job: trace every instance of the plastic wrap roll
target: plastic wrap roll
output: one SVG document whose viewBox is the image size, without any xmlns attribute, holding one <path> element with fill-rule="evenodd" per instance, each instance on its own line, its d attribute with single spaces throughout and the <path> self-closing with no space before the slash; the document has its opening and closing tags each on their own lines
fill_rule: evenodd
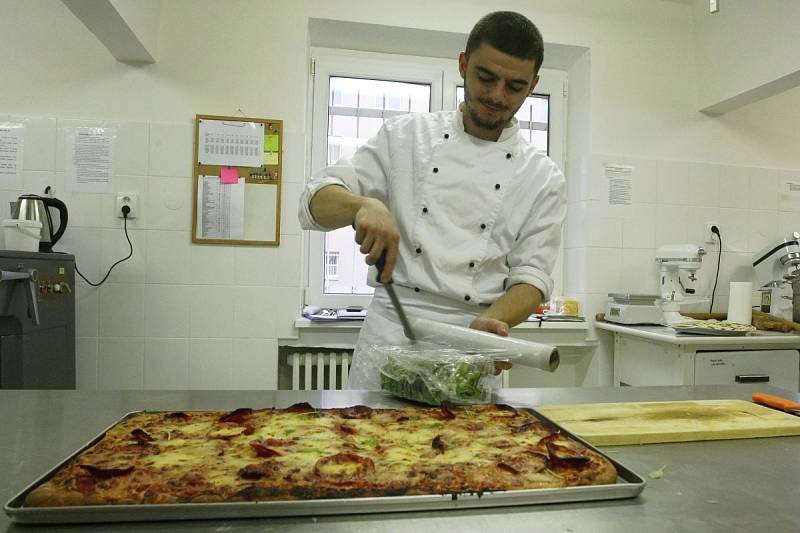
<svg viewBox="0 0 800 533">
<path fill-rule="evenodd" d="M 453 325 L 420 318 L 410 318 L 410 325 L 418 339 L 430 342 L 468 349 L 479 349 L 502 350 L 514 356 L 509 358 L 512 363 L 553 372 L 559 366 L 560 360 L 557 348 L 552 345 L 531 342 L 509 337 L 502 337 L 498 335 L 461 326 Z"/>
</svg>

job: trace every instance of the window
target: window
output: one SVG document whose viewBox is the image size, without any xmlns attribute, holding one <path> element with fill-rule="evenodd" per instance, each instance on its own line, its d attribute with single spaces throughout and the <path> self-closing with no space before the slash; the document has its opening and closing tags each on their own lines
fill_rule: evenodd
<svg viewBox="0 0 800 533">
<path fill-rule="evenodd" d="M 424 112 L 455 108 L 463 99 L 463 82 L 457 72 L 457 61 L 381 54 L 351 53 L 326 49 L 313 49 L 315 74 L 312 83 L 312 172 L 352 155 L 359 146 L 378 131 L 386 118 L 410 112 Z M 305 304 L 325 307 L 368 306 L 373 290 L 367 283 L 368 268 L 354 238 L 354 229 L 342 228 L 328 233 L 307 232 L 306 272 L 308 289 Z M 521 131 L 528 141 L 547 153 L 563 167 L 563 90 L 565 79 L 564 72 L 542 70 L 536 94 L 528 98 L 517 114 Z M 560 288 L 560 260 L 553 275 Z"/>
<path fill-rule="evenodd" d="M 411 112 L 429 111 L 431 88 L 430 84 L 330 76 L 329 89 L 327 148 L 326 165 L 332 165 L 342 157 L 351 157 L 359 146 L 378 132 L 386 118 Z M 324 251 L 326 258 L 332 255 L 347 257 L 341 277 L 332 277 L 326 268 L 323 291 L 325 295 L 351 295 L 370 296 L 374 291 L 366 282 L 368 267 L 354 242 L 355 234 L 353 228 L 343 228 L 324 234 Z"/>
<path fill-rule="evenodd" d="M 527 141 L 538 149 L 543 151 L 549 155 L 549 145 L 548 141 L 549 133 L 549 102 L 550 96 L 546 94 L 534 94 L 526 99 L 518 111 L 515 116 L 519 122 L 520 128 L 520 132 Z M 456 90 L 456 107 L 460 105 L 464 100 L 464 90 L 463 86 L 458 86 Z"/>
<path fill-rule="evenodd" d="M 330 290 L 326 283 L 329 281 L 338 281 L 339 277 L 339 263 L 340 251 L 326 251 L 325 256 L 325 260 L 326 268 L 325 272 L 326 286 L 326 293 Z"/>
</svg>

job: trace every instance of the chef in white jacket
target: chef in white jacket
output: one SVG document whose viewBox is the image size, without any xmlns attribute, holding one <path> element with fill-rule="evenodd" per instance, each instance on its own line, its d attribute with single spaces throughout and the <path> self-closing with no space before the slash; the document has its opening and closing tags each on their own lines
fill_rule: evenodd
<svg viewBox="0 0 800 533">
<path fill-rule="evenodd" d="M 497 12 L 484 16 L 471 31 L 465 51 L 459 55 L 459 71 L 464 80 L 465 100 L 457 111 L 409 114 L 387 119 L 380 131 L 352 156 L 314 174 L 301 197 L 299 217 L 303 228 L 326 231 L 350 225 L 356 229 L 355 239 L 371 266 L 385 253 L 386 260 L 381 282 L 391 280 L 408 316 L 467 326 L 505 336 L 511 327 L 525 320 L 552 291 L 551 273 L 557 256 L 566 206 L 564 177 L 551 159 L 521 138 L 515 114 L 536 85 L 543 55 L 543 38 L 529 19 L 514 12 Z M 370 284 L 377 285 L 356 347 L 348 388 L 380 389 L 379 361 L 371 357 L 371 345 L 400 345 L 408 343 L 388 296 L 371 274 Z"/>
</svg>

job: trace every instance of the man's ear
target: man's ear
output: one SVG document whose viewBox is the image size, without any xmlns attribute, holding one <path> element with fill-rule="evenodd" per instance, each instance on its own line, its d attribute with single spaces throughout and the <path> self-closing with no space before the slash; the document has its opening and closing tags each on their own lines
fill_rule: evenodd
<svg viewBox="0 0 800 533">
<path fill-rule="evenodd" d="M 459 71 L 462 79 L 466 80 L 466 74 L 468 59 L 465 52 L 461 52 L 458 59 L 459 67 Z"/>
<path fill-rule="evenodd" d="M 529 95 L 533 95 L 534 90 L 539 81 L 539 75 L 535 75 L 533 79 L 529 90 Z"/>
</svg>

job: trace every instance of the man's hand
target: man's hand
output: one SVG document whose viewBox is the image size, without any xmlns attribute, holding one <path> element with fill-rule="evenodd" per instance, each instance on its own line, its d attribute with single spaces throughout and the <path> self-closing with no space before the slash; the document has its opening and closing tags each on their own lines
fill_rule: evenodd
<svg viewBox="0 0 800 533">
<path fill-rule="evenodd" d="M 360 246 L 361 253 L 366 254 L 365 262 L 369 265 L 374 265 L 385 251 L 386 259 L 380 282 L 385 283 L 390 281 L 396 263 L 400 236 L 394 218 L 383 203 L 374 199 L 366 199 L 356 213 L 354 220 L 354 226 L 356 230 L 355 240 Z"/>
<path fill-rule="evenodd" d="M 509 335 L 509 325 L 503 321 L 491 318 L 477 317 L 471 323 L 469 328 L 496 334 L 500 336 L 505 337 Z"/>
<path fill-rule="evenodd" d="M 496 319 L 491 318 L 477 317 L 471 323 L 469 328 L 496 334 L 503 337 L 509 336 L 509 327 L 507 323 Z M 494 374 L 498 375 L 501 371 L 510 369 L 512 367 L 512 363 L 507 361 L 495 361 L 494 364 L 495 365 Z"/>
</svg>

